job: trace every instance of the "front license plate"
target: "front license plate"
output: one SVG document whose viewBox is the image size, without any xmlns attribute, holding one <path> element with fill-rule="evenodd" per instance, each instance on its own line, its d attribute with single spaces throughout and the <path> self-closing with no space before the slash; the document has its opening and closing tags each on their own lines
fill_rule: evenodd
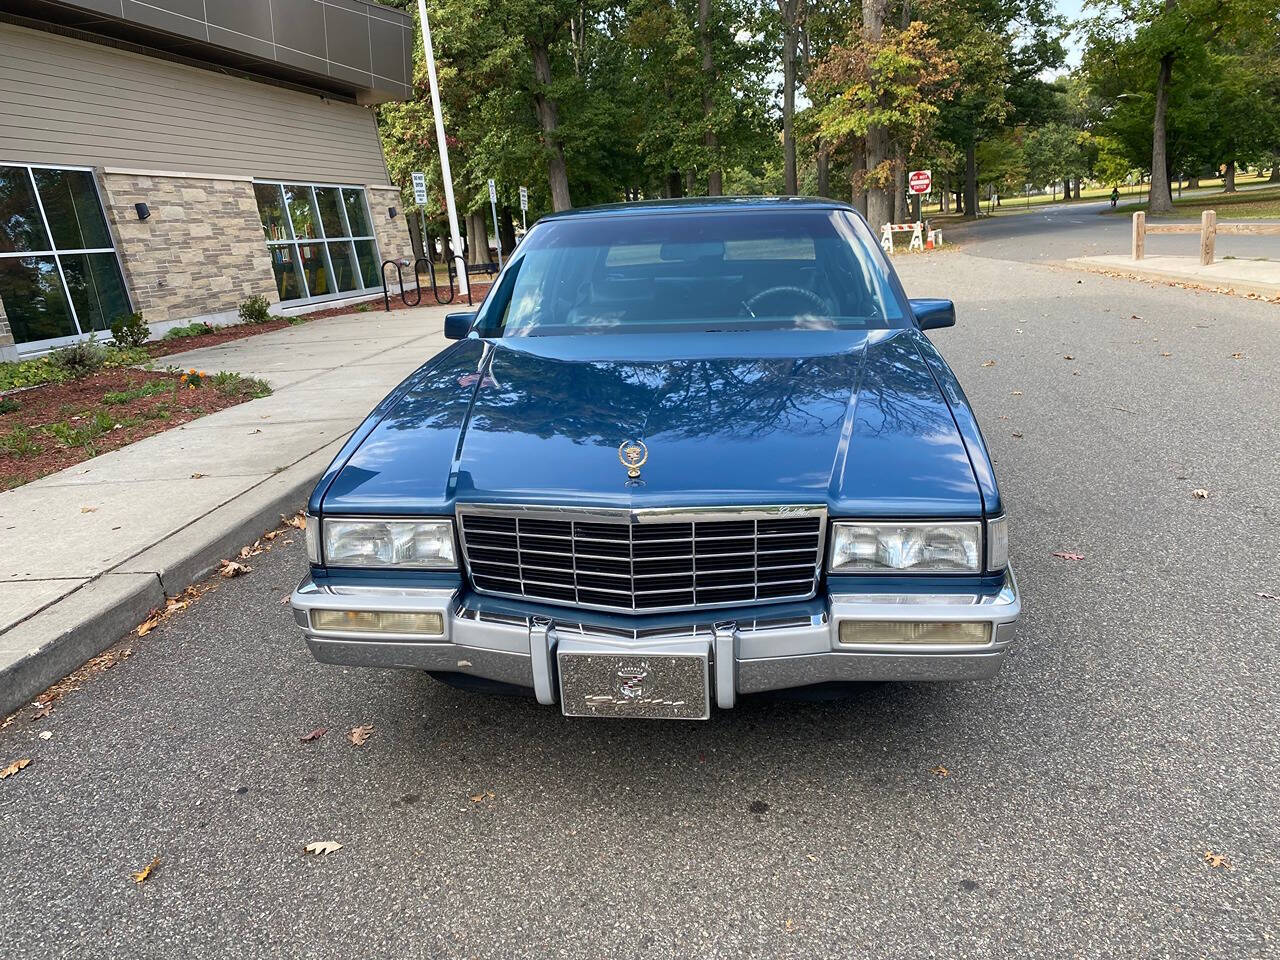
<svg viewBox="0 0 1280 960">
<path fill-rule="evenodd" d="M 659 719 L 708 719 L 710 711 L 708 656 L 704 654 L 577 653 L 560 651 L 558 657 L 562 712 L 569 716 L 617 717 Z"/>
</svg>

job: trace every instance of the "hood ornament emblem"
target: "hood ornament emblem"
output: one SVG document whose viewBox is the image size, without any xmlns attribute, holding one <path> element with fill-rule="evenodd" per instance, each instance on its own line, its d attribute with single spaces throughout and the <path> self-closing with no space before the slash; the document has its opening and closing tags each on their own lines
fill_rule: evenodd
<svg viewBox="0 0 1280 960">
<path fill-rule="evenodd" d="M 618 447 L 618 455 L 620 463 L 627 468 L 629 477 L 633 479 L 640 477 L 640 469 L 647 461 L 649 453 L 646 445 L 641 440 L 626 440 Z"/>
</svg>

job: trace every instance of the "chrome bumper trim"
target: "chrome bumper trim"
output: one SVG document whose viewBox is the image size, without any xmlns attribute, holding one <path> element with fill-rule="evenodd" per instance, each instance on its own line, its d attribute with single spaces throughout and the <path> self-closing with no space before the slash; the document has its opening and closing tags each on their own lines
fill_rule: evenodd
<svg viewBox="0 0 1280 960">
<path fill-rule="evenodd" d="M 470 605 L 459 590 L 395 588 L 321 584 L 306 580 L 292 596 L 295 617 L 315 658 L 321 662 L 355 666 L 398 667 L 464 673 L 530 688 L 541 704 L 557 703 L 556 649 L 561 642 L 577 648 L 627 652 L 687 649 L 694 642 L 709 651 L 714 702 L 721 710 L 734 707 L 738 695 L 832 681 L 883 680 L 968 680 L 994 677 L 1014 640 L 1021 602 L 1011 569 L 999 591 L 984 595 L 920 594 L 832 594 L 824 612 L 731 622 L 702 620 L 694 623 L 632 628 L 580 619 L 586 611 L 572 611 L 576 619 L 505 613 Z M 982 621 L 992 624 L 991 640 L 985 644 L 844 644 L 839 641 L 839 622 L 847 619 L 870 621 Z M 311 609 L 441 612 L 444 622 L 444 637 L 368 635 L 318 630 L 310 625 Z"/>
</svg>

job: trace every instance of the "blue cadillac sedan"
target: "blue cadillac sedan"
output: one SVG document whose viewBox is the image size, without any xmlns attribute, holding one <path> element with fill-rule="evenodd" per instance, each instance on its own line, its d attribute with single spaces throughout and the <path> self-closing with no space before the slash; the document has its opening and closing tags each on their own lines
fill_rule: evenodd
<svg viewBox="0 0 1280 960">
<path fill-rule="evenodd" d="M 455 341 L 397 387 L 351 436 L 308 500 L 309 574 L 291 600 L 312 655 L 330 664 L 421 669 L 453 683 L 524 690 L 574 716 L 703 719 L 747 694 L 847 681 L 950 681 L 992 677 L 1010 647 L 1021 605 L 1008 557 L 1005 509 L 975 416 L 958 382 L 923 331 L 955 323 L 950 300 L 909 300 L 863 219 L 847 205 L 821 200 L 774 198 L 643 203 L 577 210 L 545 218 L 532 228 L 477 311 L 447 316 L 445 335 Z"/>
</svg>

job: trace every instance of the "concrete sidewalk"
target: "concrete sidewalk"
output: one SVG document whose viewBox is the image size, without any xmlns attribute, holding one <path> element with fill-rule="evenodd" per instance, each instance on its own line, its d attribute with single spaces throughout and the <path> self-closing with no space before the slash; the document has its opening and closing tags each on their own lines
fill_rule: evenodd
<svg viewBox="0 0 1280 960">
<path fill-rule="evenodd" d="M 274 395 L 232 407 L 0 494 L 0 717 L 23 704 L 136 626 L 150 610 L 218 567 L 218 563 L 303 506 L 307 494 L 346 436 L 393 386 L 447 343 L 441 334 L 446 307 L 426 307 L 389 313 L 372 312 L 318 320 L 295 327 L 165 358 L 161 363 L 210 371 L 231 371 L 266 379 Z"/>
<path fill-rule="evenodd" d="M 1202 265 L 1196 256 L 1147 256 L 1137 262 L 1126 254 L 1074 258 L 1061 262 L 1063 266 L 1095 272 L 1190 285 L 1206 289 L 1244 295 L 1255 295 L 1267 299 L 1280 298 L 1280 261 L 1261 259 L 1220 259 L 1209 265 Z"/>
</svg>

